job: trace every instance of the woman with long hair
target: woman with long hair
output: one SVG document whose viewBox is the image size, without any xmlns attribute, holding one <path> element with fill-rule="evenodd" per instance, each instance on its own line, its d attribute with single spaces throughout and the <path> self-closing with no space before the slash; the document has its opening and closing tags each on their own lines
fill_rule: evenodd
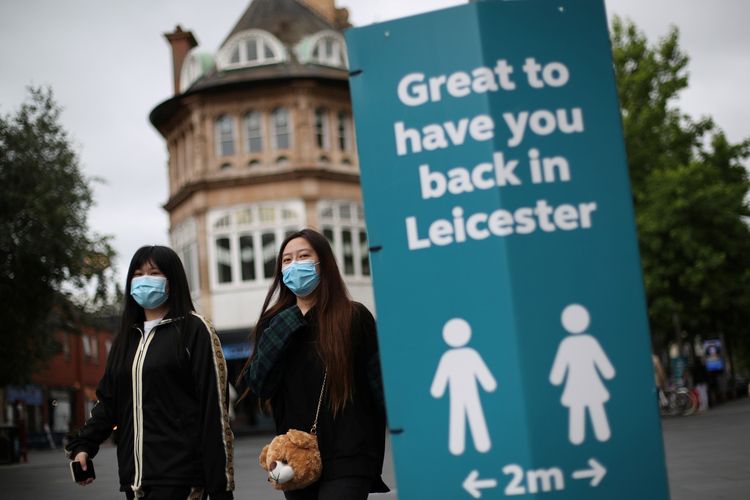
<svg viewBox="0 0 750 500">
<path fill-rule="evenodd" d="M 90 418 L 65 447 L 69 457 L 86 469 L 87 459 L 95 457 L 101 443 L 117 428 L 120 489 L 129 498 L 144 498 L 148 500 L 233 499 L 233 435 L 229 425 L 228 412 L 227 371 L 218 337 L 208 322 L 195 313 L 185 272 L 179 257 L 172 249 L 162 246 L 144 246 L 137 251 L 131 260 L 126 279 L 124 304 L 120 329 L 111 348 L 104 374 L 97 388 L 97 401 Z M 87 479 L 79 484 L 88 484 L 94 479 Z"/>
<path fill-rule="evenodd" d="M 370 492 L 389 491 L 381 479 L 385 436 L 385 416 L 375 324 L 373 317 L 363 305 L 351 300 L 337 266 L 331 246 L 323 235 L 309 228 L 289 234 L 282 243 L 276 263 L 276 271 L 253 333 L 254 350 L 243 371 L 249 390 L 270 403 L 277 434 L 285 434 L 289 429 L 309 430 L 314 422 L 321 393 L 323 398 L 317 423 L 317 438 L 323 465 L 321 479 L 306 488 L 284 493 L 291 500 L 364 500 Z"/>
</svg>

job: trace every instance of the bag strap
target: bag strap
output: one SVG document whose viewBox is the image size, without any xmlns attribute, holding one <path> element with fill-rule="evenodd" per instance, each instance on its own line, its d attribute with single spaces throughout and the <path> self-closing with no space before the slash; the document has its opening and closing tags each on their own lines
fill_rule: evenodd
<svg viewBox="0 0 750 500">
<path fill-rule="evenodd" d="M 327 369 L 324 374 L 324 377 L 319 398 L 316 411 L 315 420 L 310 431 L 310 434 L 316 435 L 318 419 L 321 406 L 324 394 L 326 381 L 327 377 Z"/>
</svg>

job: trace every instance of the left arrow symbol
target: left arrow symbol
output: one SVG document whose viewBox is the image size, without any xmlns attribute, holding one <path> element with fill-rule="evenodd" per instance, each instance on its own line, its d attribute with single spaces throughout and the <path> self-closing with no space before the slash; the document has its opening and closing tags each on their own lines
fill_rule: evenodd
<svg viewBox="0 0 750 500">
<path fill-rule="evenodd" d="M 497 481 L 494 479 L 484 479 L 482 480 L 478 479 L 480 473 L 476 470 L 472 470 L 463 482 L 463 488 L 473 497 L 477 499 L 481 498 L 481 489 L 492 488 L 497 487 Z"/>
</svg>

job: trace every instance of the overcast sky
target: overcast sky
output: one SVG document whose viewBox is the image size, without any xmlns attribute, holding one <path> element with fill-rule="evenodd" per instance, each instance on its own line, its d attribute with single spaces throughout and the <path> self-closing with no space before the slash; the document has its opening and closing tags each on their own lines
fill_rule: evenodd
<svg viewBox="0 0 750 500">
<path fill-rule="evenodd" d="M 161 207 L 168 197 L 165 142 L 148 121 L 149 110 L 172 95 L 171 54 L 163 34 L 178 25 L 193 32 L 203 50 L 214 53 L 249 4 L 249 0 L 126 0 L 115 1 L 87 0 L 8 0 L 0 2 L 0 114 L 12 113 L 26 97 L 26 85 L 50 85 L 64 111 L 61 119 L 74 140 L 86 176 L 104 179 L 94 186 L 95 204 L 88 221 L 95 232 L 112 235 L 119 255 L 118 268 L 122 282 L 131 255 L 142 244 L 168 244 L 168 217 Z M 671 24 L 681 28 L 681 47 L 690 57 L 690 88 L 681 95 L 680 108 L 694 117 L 711 115 L 733 142 L 750 136 L 750 100 L 747 96 L 750 79 L 750 2 L 746 0 L 606 0 L 608 12 L 630 18 L 654 41 L 666 34 Z M 352 23 L 359 26 L 465 3 L 457 0 L 339 0 L 337 5 L 349 7 Z"/>
</svg>

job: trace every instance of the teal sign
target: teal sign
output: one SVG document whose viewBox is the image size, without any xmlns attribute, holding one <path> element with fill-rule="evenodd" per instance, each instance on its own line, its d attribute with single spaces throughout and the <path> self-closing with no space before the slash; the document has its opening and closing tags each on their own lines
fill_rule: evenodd
<svg viewBox="0 0 750 500">
<path fill-rule="evenodd" d="M 382 361 L 399 499 L 525 498 L 662 500 L 669 498 L 633 212 L 605 12 L 602 0 L 548 1 L 483 1 L 401 20 L 349 30 L 347 36 L 359 154 L 379 326 Z"/>
</svg>

